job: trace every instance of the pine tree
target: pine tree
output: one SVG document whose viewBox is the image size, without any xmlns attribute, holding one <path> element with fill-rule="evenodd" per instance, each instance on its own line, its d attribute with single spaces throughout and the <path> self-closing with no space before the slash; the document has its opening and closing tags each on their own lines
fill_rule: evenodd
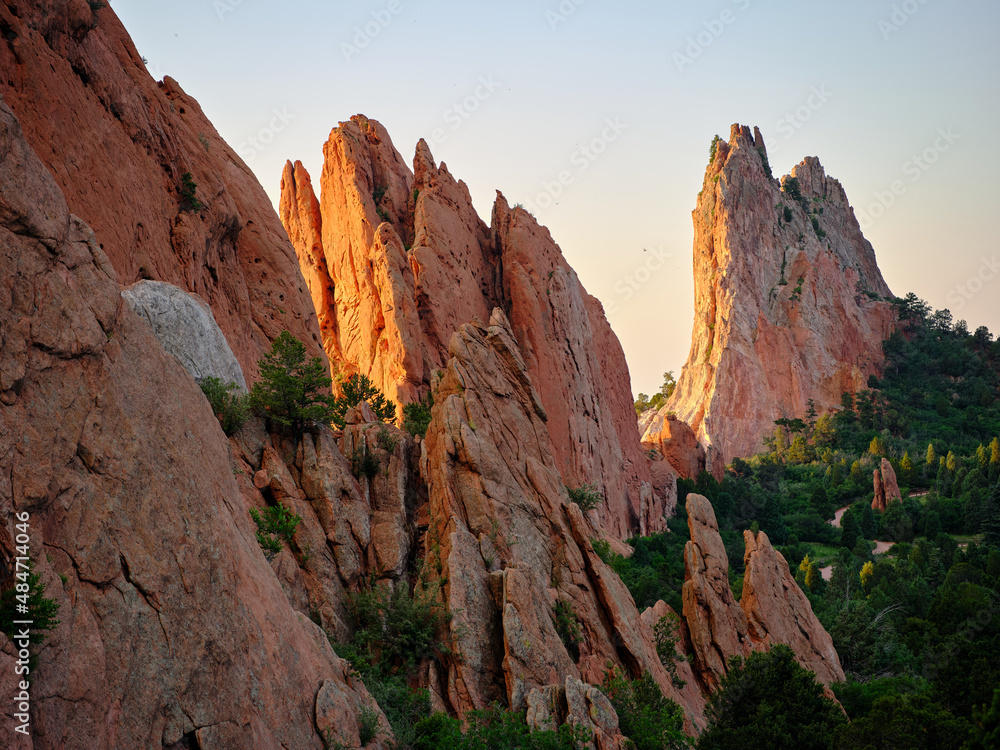
<svg viewBox="0 0 1000 750">
<path fill-rule="evenodd" d="M 914 473 L 914 467 L 908 452 L 904 452 L 904 454 L 900 464 L 900 471 L 904 483 L 908 486 L 912 486 L 913 482 L 915 478 Z"/>
<path fill-rule="evenodd" d="M 861 536 L 861 532 L 860 525 L 852 508 L 848 509 L 843 515 L 841 519 L 842 528 L 841 545 L 846 548 L 853 550 Z"/>
<path fill-rule="evenodd" d="M 877 436 L 871 440 L 868 451 L 873 456 L 883 457 L 887 455 L 887 449 L 884 441 L 881 437 Z"/>
<path fill-rule="evenodd" d="M 275 427 L 292 432 L 300 432 L 308 422 L 329 423 L 332 417 L 334 396 L 326 392 L 330 387 L 332 381 L 320 359 L 316 356 L 307 362 L 305 345 L 285 330 L 275 340 L 271 349 L 259 362 L 261 380 L 254 385 L 250 393 L 250 403 L 255 411 L 269 420 Z"/>
<path fill-rule="evenodd" d="M 862 512 L 861 525 L 861 532 L 865 539 L 873 540 L 877 535 L 878 529 L 878 523 L 875 517 L 874 512 L 871 506 L 866 504 Z"/>
</svg>

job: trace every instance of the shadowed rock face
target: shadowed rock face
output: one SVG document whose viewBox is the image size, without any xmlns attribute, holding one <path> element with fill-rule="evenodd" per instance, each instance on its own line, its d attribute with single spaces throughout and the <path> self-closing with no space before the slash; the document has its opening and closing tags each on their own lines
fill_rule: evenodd
<svg viewBox="0 0 1000 750">
<path fill-rule="evenodd" d="M 627 366 L 619 343 L 606 320 L 599 302 L 586 292 L 547 231 L 521 208 L 511 209 L 498 193 L 490 228 L 476 215 L 467 186 L 452 176 L 444 164 L 436 165 L 425 142 L 417 144 L 413 172 L 406 168 L 382 125 L 360 115 L 335 127 L 325 147 L 321 197 L 317 199 L 302 163 L 287 164 L 282 179 L 281 217 L 296 247 L 304 275 L 318 309 L 326 349 L 336 371 L 367 374 L 400 408 L 427 393 L 434 373 L 446 365 L 450 338 L 463 323 L 488 320 L 494 306 L 504 309 L 546 415 L 546 427 L 564 484 L 571 486 L 596 483 L 606 498 L 598 513 L 604 528 L 617 537 L 662 530 L 675 498 L 672 481 L 664 476 L 654 487 L 636 428 Z"/>
<path fill-rule="evenodd" d="M 52 174 L 72 212 L 92 227 L 123 286 L 145 278 L 167 282 L 200 295 L 209 305 L 249 381 L 257 378 L 257 362 L 280 332 L 286 329 L 305 343 L 313 355 L 324 355 L 316 319 L 293 249 L 263 189 L 239 155 L 223 141 L 198 104 L 169 77 L 158 83 L 151 78 L 129 36 L 109 6 L 94 10 L 83 0 L 50 0 L 46 2 L 0 2 L 0 24 L 6 31 L 0 50 L 0 94 L 19 119 L 29 143 Z M 183 176 L 191 173 L 199 210 L 182 210 Z"/>
<path fill-rule="evenodd" d="M 455 616 L 452 627 L 462 659 L 431 675 L 432 687 L 454 711 L 482 708 L 499 699 L 518 709 L 532 704 L 529 695 L 550 685 L 562 685 L 569 678 L 600 684 L 607 663 L 618 664 L 635 677 L 649 671 L 667 694 L 689 709 L 689 726 L 701 726 L 703 702 L 688 700 L 674 688 L 654 649 L 652 630 L 641 618 L 626 587 L 595 553 L 589 541 L 599 533 L 591 520 L 569 501 L 552 452 L 541 403 L 504 313 L 496 308 L 487 327 L 475 322 L 461 326 L 449 344 L 451 357 L 435 386 L 435 403 L 421 461 L 428 489 L 430 526 L 425 547 L 425 561 L 440 580 L 443 599 Z M 556 606 L 572 610 L 580 628 L 579 659 L 574 660 L 557 630 Z"/>
<path fill-rule="evenodd" d="M 169 746 L 182 741 L 203 748 L 322 748 L 313 717 L 322 710 L 337 717 L 346 738 L 357 737 L 356 709 L 373 701 L 333 651 L 321 629 L 293 609 L 261 551 L 228 454 L 228 444 L 193 378 L 158 343 L 151 330 L 122 300 L 115 272 L 92 230 L 71 212 L 54 180 L 31 149 L 9 107 L 0 102 L 0 333 L 0 513 L 0 571 L 9 576 L 15 551 L 14 512 L 30 513 L 31 557 L 50 597 L 60 604 L 58 628 L 49 635 L 32 678 L 32 748 L 108 748 Z M 13 727 L 14 644 L 0 635 L 0 695 L 6 722 Z"/>
<path fill-rule="evenodd" d="M 889 291 L 876 264 L 874 251 L 862 234 L 841 184 L 826 175 L 817 158 L 808 157 L 793 169 L 803 200 L 794 200 L 765 169 L 766 149 L 760 133 L 734 124 L 729 142 L 721 141 L 708 168 L 693 216 L 695 229 L 694 252 L 695 314 L 690 353 L 672 397 L 663 410 L 690 424 L 707 452 L 708 469 L 718 475 L 720 462 L 762 451 L 762 437 L 773 430 L 773 419 L 803 417 L 811 398 L 821 414 L 838 406 L 842 392 L 864 388 L 867 376 L 878 372 L 882 362 L 881 343 L 891 333 L 895 320 Z"/>
</svg>

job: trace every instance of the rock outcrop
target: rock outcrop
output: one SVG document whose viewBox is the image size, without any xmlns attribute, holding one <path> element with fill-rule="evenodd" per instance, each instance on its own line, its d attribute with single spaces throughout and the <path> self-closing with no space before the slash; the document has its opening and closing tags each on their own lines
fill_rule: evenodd
<svg viewBox="0 0 1000 750">
<path fill-rule="evenodd" d="M 845 676 L 831 638 L 819 622 L 812 610 L 809 601 L 794 579 L 783 556 L 772 547 L 765 533 L 746 530 L 744 534 L 745 544 L 745 573 L 740 605 L 747 617 L 749 635 L 756 649 L 765 649 L 776 643 L 789 646 L 802 666 L 814 672 L 818 680 L 828 687 L 833 683 L 845 681 Z"/>
<path fill-rule="evenodd" d="M 691 539 L 685 546 L 685 580 L 682 590 L 683 612 L 694 654 L 695 667 L 707 689 L 714 692 L 727 672 L 729 658 L 733 656 L 748 656 L 753 647 L 748 634 L 747 616 L 736 601 L 730 588 L 728 576 L 728 559 L 719 531 L 714 511 L 708 498 L 694 494 L 688 494 L 686 502 Z"/>
<path fill-rule="evenodd" d="M 882 458 L 880 466 L 874 469 L 873 474 L 874 496 L 871 506 L 873 510 L 884 511 L 891 502 L 901 502 L 902 498 L 894 468 L 886 458 Z"/>
<path fill-rule="evenodd" d="M 93 228 L 122 285 L 148 278 L 168 282 L 201 296 L 210 306 L 249 381 L 257 378 L 257 361 L 282 330 L 289 330 L 316 355 L 323 354 L 316 318 L 293 249 L 262 187 L 237 153 L 224 142 L 197 103 L 169 76 L 158 83 L 151 78 L 125 29 L 107 4 L 68 0 L 33 3 L 0 1 L 0 71 L 0 94 L 19 119 L 27 139 L 56 180 L 72 212 Z"/>
<path fill-rule="evenodd" d="M 657 451 L 667 462 L 679 476 L 689 479 L 697 479 L 702 471 L 706 470 L 706 451 L 699 442 L 696 434 L 687 423 L 680 420 L 671 412 L 651 409 L 640 418 L 640 428 L 643 444 Z M 717 472 L 722 466 L 718 461 L 713 467 Z M 721 481 L 721 473 L 715 477 Z"/>
<path fill-rule="evenodd" d="M 804 417 L 810 399 L 821 414 L 838 407 L 842 392 L 864 389 L 868 375 L 878 372 L 882 361 L 881 344 L 896 323 L 889 291 L 877 266 L 872 246 L 865 240 L 841 184 L 826 174 L 817 158 L 807 157 L 779 182 L 771 176 L 764 142 L 758 130 L 734 124 L 729 141 L 718 141 L 693 213 L 695 231 L 694 250 L 695 310 L 691 350 L 674 393 L 664 409 L 690 425 L 706 450 L 708 469 L 718 474 L 717 463 L 760 452 L 775 419 Z M 655 443 L 655 430 L 643 439 Z"/>
<path fill-rule="evenodd" d="M 753 651 L 768 650 L 775 642 L 789 646 L 802 666 L 814 672 L 818 680 L 827 686 L 845 679 L 832 639 L 817 619 L 808 600 L 794 579 L 783 556 L 772 548 L 765 533 L 745 531 L 744 582 L 740 602 L 736 602 L 729 585 L 727 557 L 711 504 L 704 496 L 689 494 L 686 501 L 691 537 L 685 548 L 685 582 L 683 588 L 684 639 L 692 645 L 694 671 L 708 692 L 715 690 L 727 672 L 729 657 L 749 655 Z"/>
<path fill-rule="evenodd" d="M 132 285 L 121 293 L 131 307 L 150 327 L 165 351 L 175 357 L 196 380 L 206 377 L 215 377 L 226 383 L 237 383 L 245 393 L 247 386 L 242 370 L 221 330 L 215 320 L 210 307 L 198 296 L 170 284 L 145 280 Z"/>
<path fill-rule="evenodd" d="M 635 676 L 648 671 L 668 696 L 682 700 L 657 656 L 651 631 L 641 619 L 624 585 L 594 551 L 590 541 L 599 531 L 568 498 L 551 448 L 542 405 L 507 319 L 497 308 L 487 328 L 476 322 L 460 326 L 448 347 L 452 356 L 435 386 L 435 405 L 421 460 L 428 487 L 430 523 L 424 557 L 441 582 L 442 597 L 455 616 L 452 627 L 461 659 L 447 666 L 447 674 L 431 674 L 431 685 L 456 712 L 485 707 L 497 699 L 515 708 L 525 708 L 532 693 L 571 679 L 599 684 L 610 661 Z M 574 621 L 579 631 L 575 644 L 559 622 Z M 701 704 L 689 713 L 689 726 L 702 726 Z"/>
<path fill-rule="evenodd" d="M 15 512 L 30 515 L 30 556 L 49 596 L 59 604 L 59 625 L 48 637 L 31 674 L 31 740 L 22 747 L 45 748 L 198 747 L 323 748 L 319 731 L 335 724 L 345 741 L 357 743 L 357 712 L 363 705 L 378 710 L 366 689 L 332 650 L 324 633 L 290 604 L 257 543 L 224 436 L 193 378 L 162 348 L 147 325 L 122 300 L 115 271 L 91 229 L 71 212 L 55 181 L 27 143 L 11 110 L 0 102 L 0 333 L 0 569 L 6 578 L 13 573 Z M 13 643 L 0 634 L 0 697 L 7 726 L 12 728 L 16 679 Z"/>
<path fill-rule="evenodd" d="M 521 208 L 511 208 L 498 193 L 489 227 L 476 215 L 467 186 L 452 176 L 444 164 L 436 165 L 425 142 L 417 144 L 413 173 L 404 164 L 384 127 L 360 114 L 334 128 L 325 146 L 321 197 L 317 199 L 302 163 L 287 164 L 282 179 L 281 214 L 317 306 L 326 349 L 334 369 L 342 374 L 364 373 L 400 408 L 425 396 L 435 375 L 449 359 L 448 343 L 459 326 L 473 320 L 488 321 L 494 306 L 504 308 L 546 416 L 545 424 L 562 478 L 567 485 L 599 484 L 605 500 L 597 514 L 608 533 L 618 537 L 661 531 L 676 496 L 654 492 L 647 460 L 638 438 L 625 357 L 598 301 L 586 292 L 547 231 Z M 669 492 L 673 483 L 663 477 L 657 486 Z"/>
</svg>

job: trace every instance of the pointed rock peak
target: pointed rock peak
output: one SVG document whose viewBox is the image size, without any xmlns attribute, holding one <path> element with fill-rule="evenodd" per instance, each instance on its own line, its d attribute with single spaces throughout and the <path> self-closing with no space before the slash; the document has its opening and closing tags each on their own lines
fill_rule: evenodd
<svg viewBox="0 0 1000 750">
<path fill-rule="evenodd" d="M 437 171 L 437 166 L 429 146 L 422 137 L 417 144 L 413 162 L 413 169 L 415 177 L 415 182 L 419 185 L 427 184 L 427 175 L 432 174 Z"/>
</svg>

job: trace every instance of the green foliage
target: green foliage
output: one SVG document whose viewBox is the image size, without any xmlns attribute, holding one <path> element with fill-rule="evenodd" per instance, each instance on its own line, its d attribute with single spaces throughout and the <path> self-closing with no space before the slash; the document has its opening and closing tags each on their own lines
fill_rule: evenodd
<svg viewBox="0 0 1000 750">
<path fill-rule="evenodd" d="M 604 500 L 603 494 L 597 484 L 587 484 L 573 488 L 565 486 L 570 500 L 578 505 L 582 511 L 586 512 L 597 508 Z"/>
<path fill-rule="evenodd" d="M 224 383 L 219 378 L 208 376 L 200 380 L 199 384 L 211 407 L 226 435 L 231 435 L 238 431 L 246 421 L 250 411 L 247 397 L 236 383 Z"/>
<path fill-rule="evenodd" d="M 28 638 L 30 646 L 38 646 L 45 640 L 44 631 L 54 630 L 61 622 L 56 619 L 59 609 L 58 602 L 45 596 L 45 586 L 30 562 L 26 568 L 18 567 L 13 574 L 11 586 L 0 593 L 0 631 L 10 637 L 17 635 L 24 626 L 14 624 L 15 621 L 32 621 Z M 26 612 L 19 612 L 20 605 L 27 608 Z M 33 657 L 28 666 L 33 666 Z"/>
<path fill-rule="evenodd" d="M 286 432 L 300 433 L 309 422 L 328 424 L 334 416 L 334 401 L 332 396 L 325 392 L 330 386 L 332 381 L 319 358 L 315 357 L 307 362 L 305 346 L 285 330 L 275 340 L 270 351 L 258 362 L 262 379 L 253 385 L 249 398 L 252 409 L 258 414 L 267 418 L 274 427 Z"/>
<path fill-rule="evenodd" d="M 687 682 L 680 678 L 677 672 L 677 661 L 682 658 L 676 652 L 681 622 L 679 616 L 673 612 L 660 618 L 654 626 L 654 636 L 657 653 L 660 661 L 671 676 L 674 687 L 681 690 Z"/>
<path fill-rule="evenodd" d="M 367 706 L 362 706 L 358 712 L 357 718 L 359 726 L 359 740 L 362 747 L 366 746 L 380 734 L 381 730 L 378 713 L 377 711 Z"/>
<path fill-rule="evenodd" d="M 282 541 L 291 542 L 298 524 L 302 521 L 301 516 L 294 514 L 282 505 L 267 506 L 262 514 L 257 508 L 250 508 L 249 513 L 257 527 L 257 539 L 269 560 L 282 550 Z"/>
<path fill-rule="evenodd" d="M 676 380 L 672 370 L 664 373 L 663 378 L 663 383 L 659 392 L 650 397 L 643 393 L 639 393 L 634 403 L 634 407 L 638 416 L 650 408 L 658 410 L 664 406 L 676 388 Z"/>
<path fill-rule="evenodd" d="M 994 750 L 1000 746 L 1000 687 L 994 693 L 992 703 L 989 707 L 985 706 L 974 711 L 974 720 L 973 735 L 967 744 L 963 746 L 963 750 Z"/>
<path fill-rule="evenodd" d="M 815 675 L 798 664 L 792 651 L 784 645 L 774 645 L 769 651 L 754 653 L 744 660 L 738 657 L 731 659 L 729 672 L 723 680 L 719 690 L 710 697 L 707 709 L 709 725 L 698 741 L 698 750 L 742 750 L 749 747 L 767 748 L 771 750 L 830 750 L 835 733 L 846 723 L 839 707 L 823 695 L 823 688 L 815 679 Z"/>
<path fill-rule="evenodd" d="M 710 145 L 709 160 L 710 165 L 714 161 L 718 146 L 718 145 L 722 140 L 720 136 L 717 133 L 713 138 Z"/>
<path fill-rule="evenodd" d="M 193 180 L 193 175 L 189 172 L 185 172 L 181 178 L 181 198 L 180 211 L 199 211 L 202 207 L 202 203 L 198 200 L 196 192 L 198 186 Z"/>
<path fill-rule="evenodd" d="M 433 394 L 428 394 L 426 398 L 420 402 L 416 402 L 404 405 L 403 410 L 403 429 L 414 436 L 425 437 L 432 416 L 433 398 Z"/>
<path fill-rule="evenodd" d="M 547 730 L 531 730 L 522 714 L 495 706 L 487 709 L 467 713 L 464 718 L 468 726 L 463 735 L 461 721 L 441 713 L 436 713 L 418 722 L 415 729 L 417 738 L 412 745 L 413 750 L 574 750 L 588 746 L 591 741 L 591 731 L 581 727 L 564 724 L 557 731 Z"/>
<path fill-rule="evenodd" d="M 793 216 L 793 214 L 789 207 L 785 206 L 783 208 L 783 216 L 785 223 L 791 223 Z"/>
<path fill-rule="evenodd" d="M 430 694 L 427 689 L 411 689 L 401 675 L 385 675 L 373 670 L 361 671 L 366 687 L 384 713 L 392 728 L 395 739 L 395 749 L 400 750 L 412 747 L 418 736 L 416 730 L 417 722 L 431 714 Z"/>
<path fill-rule="evenodd" d="M 580 655 L 579 646 L 583 638 L 578 618 L 568 602 L 560 599 L 555 603 L 553 611 L 553 618 L 556 631 L 560 637 L 567 651 L 575 662 L 579 661 Z"/>
<path fill-rule="evenodd" d="M 342 395 L 333 401 L 332 421 L 339 427 L 345 427 L 345 416 L 348 409 L 355 407 L 366 400 L 377 418 L 384 422 L 393 423 L 395 418 L 395 407 L 370 380 L 367 376 L 360 374 L 354 374 L 341 384 Z"/>
<path fill-rule="evenodd" d="M 909 750 L 960 750 L 963 742 L 969 736 L 970 726 L 967 720 L 955 717 L 942 706 L 922 696 L 885 695 L 876 699 L 872 708 L 865 716 L 855 717 L 850 724 L 840 729 L 833 747 L 837 750 L 853 750 L 857 748 L 905 748 Z"/>
<path fill-rule="evenodd" d="M 386 676 L 410 674 L 422 660 L 431 658 L 442 659 L 452 655 L 451 635 L 449 631 L 452 615 L 438 599 L 437 587 L 418 584 L 412 594 L 405 583 L 399 583 L 394 590 L 388 584 L 374 584 L 359 592 L 348 595 L 348 610 L 352 619 L 352 638 L 347 644 L 335 644 L 335 650 L 363 675 L 372 674 Z"/>
<path fill-rule="evenodd" d="M 769 178 L 773 178 L 773 174 L 769 162 L 765 148 L 762 146 L 757 148 L 758 152 L 760 156 L 763 167 Z"/>
<path fill-rule="evenodd" d="M 360 480 L 363 475 L 370 481 L 376 477 L 381 469 L 381 463 L 377 455 L 369 449 L 366 440 L 362 437 L 354 447 L 351 457 L 351 467 L 353 475 Z"/>
<path fill-rule="evenodd" d="M 606 672 L 601 688 L 618 714 L 621 733 L 630 740 L 635 750 L 671 750 L 690 747 L 689 741 L 682 731 L 683 721 L 683 710 L 674 702 L 665 698 L 659 686 L 649 673 L 644 673 L 640 678 L 630 679 L 618 668 Z"/>
</svg>

